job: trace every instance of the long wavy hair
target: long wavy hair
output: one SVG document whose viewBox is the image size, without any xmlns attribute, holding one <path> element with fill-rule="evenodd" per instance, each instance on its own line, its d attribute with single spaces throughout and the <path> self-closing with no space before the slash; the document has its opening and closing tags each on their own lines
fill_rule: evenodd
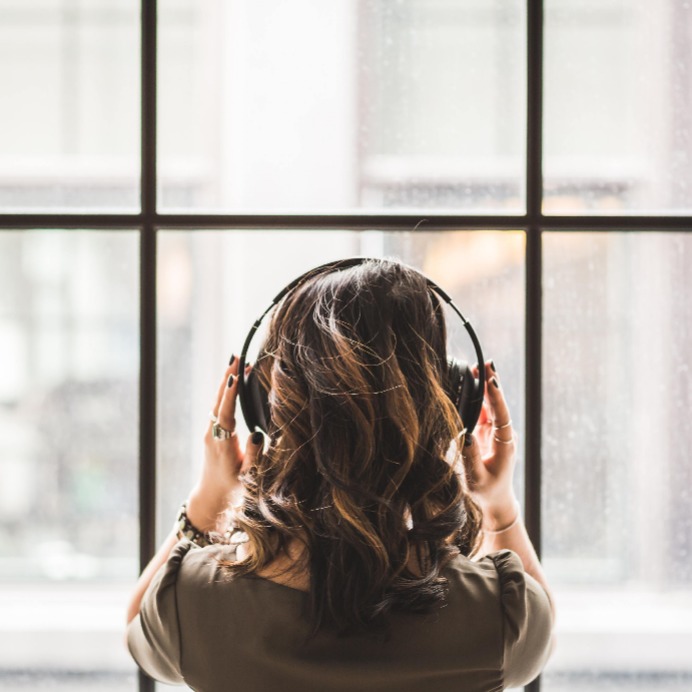
<svg viewBox="0 0 692 692">
<path fill-rule="evenodd" d="M 314 275 L 295 289 L 276 307 L 256 368 L 270 396 L 271 426 L 268 443 L 250 473 L 245 474 L 242 504 L 234 510 L 233 525 L 246 534 L 250 550 L 244 560 L 222 562 L 232 575 L 254 574 L 283 554 L 294 537 L 304 545 L 305 562 L 295 569 L 307 569 L 310 577 L 309 608 L 313 634 L 326 625 L 343 634 L 383 625 L 390 610 L 425 612 L 444 600 L 447 583 L 440 570 L 458 554 L 473 556 L 480 546 L 481 510 L 468 493 L 462 464 L 463 424 L 443 385 L 447 368 L 445 323 L 441 304 L 419 273 L 394 261 L 372 260 L 351 268 Z M 408 562 L 414 553 L 421 571 L 412 571 Z"/>
</svg>

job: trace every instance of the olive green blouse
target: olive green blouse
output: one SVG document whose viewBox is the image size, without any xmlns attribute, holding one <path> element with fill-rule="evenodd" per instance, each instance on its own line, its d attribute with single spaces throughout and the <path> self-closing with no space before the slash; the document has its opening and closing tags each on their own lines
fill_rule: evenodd
<svg viewBox="0 0 692 692">
<path fill-rule="evenodd" d="M 371 691 L 488 692 L 526 684 L 538 675 L 550 654 L 552 619 L 547 591 L 524 569 L 518 554 L 505 548 L 474 561 L 459 555 L 443 571 L 449 586 L 446 602 L 429 614 L 393 613 L 387 638 L 377 634 L 340 636 L 325 630 L 308 640 L 309 624 L 305 616 L 307 593 L 259 577 L 245 576 L 229 580 L 213 556 L 219 554 L 234 560 L 234 545 L 199 548 L 185 539 L 176 545 L 146 591 L 139 615 L 128 625 L 128 647 L 137 664 L 151 677 L 170 684 L 185 684 L 199 691 L 360 692 Z"/>
</svg>

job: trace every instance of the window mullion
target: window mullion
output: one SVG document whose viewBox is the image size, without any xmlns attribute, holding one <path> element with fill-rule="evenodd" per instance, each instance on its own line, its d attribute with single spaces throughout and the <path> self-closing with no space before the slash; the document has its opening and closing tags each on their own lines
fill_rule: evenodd
<svg viewBox="0 0 692 692">
<path fill-rule="evenodd" d="M 156 173 L 157 39 L 157 0 L 142 0 L 141 9 L 141 177 L 140 181 L 142 216 L 140 231 L 140 393 L 139 438 L 139 480 L 140 570 L 144 568 L 154 554 L 156 545 L 156 343 L 157 324 L 156 293 L 156 194 L 157 186 Z M 153 680 L 139 670 L 139 692 L 153 692 L 155 685 Z"/>
<path fill-rule="evenodd" d="M 541 478 L 542 469 L 541 446 L 542 354 L 542 201 L 543 191 L 542 169 L 543 101 L 543 0 L 527 0 L 527 79 L 526 208 L 528 221 L 525 251 L 526 290 L 525 357 L 526 384 L 525 391 L 525 494 L 524 501 L 525 521 L 528 533 L 540 559 L 541 553 Z M 540 675 L 526 687 L 527 692 L 540 692 L 541 679 Z"/>
</svg>

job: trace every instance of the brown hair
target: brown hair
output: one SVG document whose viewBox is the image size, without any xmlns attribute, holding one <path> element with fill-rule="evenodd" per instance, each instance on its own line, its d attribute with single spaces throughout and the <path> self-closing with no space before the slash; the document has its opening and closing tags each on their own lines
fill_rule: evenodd
<svg viewBox="0 0 692 692">
<path fill-rule="evenodd" d="M 344 633 L 380 625 L 391 609 L 422 613 L 444 600 L 446 581 L 440 571 L 456 554 L 472 555 L 479 549 L 481 511 L 466 491 L 461 455 L 463 424 L 443 385 L 446 374 L 446 332 L 441 304 L 419 273 L 394 261 L 372 260 L 357 266 L 313 276 L 288 294 L 275 310 L 257 367 L 260 379 L 270 393 L 271 423 L 269 443 L 244 481 L 244 501 L 234 514 L 234 526 L 247 534 L 250 548 L 245 560 L 223 563 L 233 575 L 251 574 L 269 565 L 295 537 L 305 545 L 310 581 L 309 609 L 314 633 L 327 624 Z M 406 564 L 414 550 L 422 573 L 413 573 Z"/>
</svg>

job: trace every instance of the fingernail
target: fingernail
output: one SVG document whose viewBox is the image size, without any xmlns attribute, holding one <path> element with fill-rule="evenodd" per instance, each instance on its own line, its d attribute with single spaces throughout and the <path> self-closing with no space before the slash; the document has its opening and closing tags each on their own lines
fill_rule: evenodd
<svg viewBox="0 0 692 692">
<path fill-rule="evenodd" d="M 490 366 L 493 372 L 496 372 L 496 367 L 493 360 L 490 360 Z"/>
<path fill-rule="evenodd" d="M 228 388 L 232 387 L 233 383 L 235 378 L 233 374 L 231 374 L 228 379 L 227 386 Z"/>
<path fill-rule="evenodd" d="M 498 381 L 497 378 L 493 377 L 490 381 L 497 389 L 500 389 L 500 386 Z"/>
<path fill-rule="evenodd" d="M 231 366 L 235 360 L 235 355 L 233 354 L 230 359 L 229 362 L 229 366 Z"/>
<path fill-rule="evenodd" d="M 259 431 L 255 431 L 252 436 L 251 440 L 254 445 L 259 445 L 262 443 L 263 439 L 263 434 Z"/>
</svg>

